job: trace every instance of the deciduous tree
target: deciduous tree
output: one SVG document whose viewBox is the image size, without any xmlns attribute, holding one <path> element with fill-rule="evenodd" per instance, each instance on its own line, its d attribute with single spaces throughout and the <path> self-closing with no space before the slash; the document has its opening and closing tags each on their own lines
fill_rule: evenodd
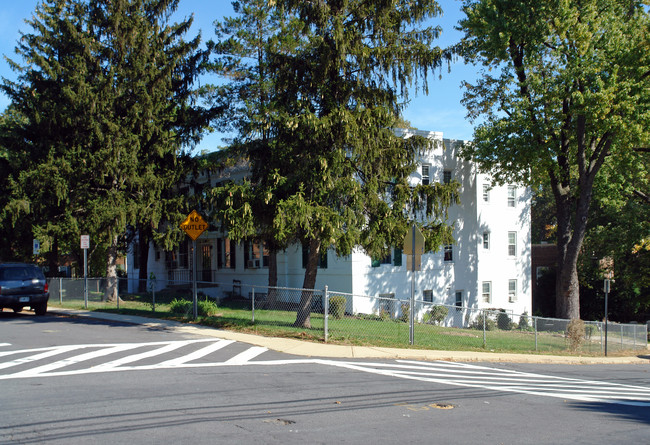
<svg viewBox="0 0 650 445">
<path fill-rule="evenodd" d="M 459 23 L 464 36 L 459 47 L 467 61 L 483 67 L 483 71 L 477 82 L 468 86 L 464 99 L 470 117 L 482 119 L 475 131 L 473 144 L 465 154 L 478 162 L 483 171 L 491 173 L 497 182 L 520 182 L 536 184 L 548 180 L 554 197 L 557 223 L 558 265 L 556 300 L 557 315 L 566 318 L 580 318 L 577 264 L 586 232 L 594 184 L 599 181 L 599 173 L 607 158 L 616 164 L 633 162 L 638 153 L 633 149 L 648 146 L 650 117 L 650 23 L 645 1 L 602 0 L 568 1 L 563 0 L 518 2 L 509 0 L 465 0 L 463 6 L 466 17 Z"/>
</svg>

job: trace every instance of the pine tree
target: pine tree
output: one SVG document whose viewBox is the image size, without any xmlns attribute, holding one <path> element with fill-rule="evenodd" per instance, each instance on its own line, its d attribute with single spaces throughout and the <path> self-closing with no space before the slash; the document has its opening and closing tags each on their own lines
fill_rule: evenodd
<svg viewBox="0 0 650 445">
<path fill-rule="evenodd" d="M 39 6 L 35 19 L 31 22 L 34 32 L 23 36 L 17 50 L 25 62 L 17 82 L 6 82 L 3 86 L 17 108 L 26 118 L 26 123 L 14 131 L 14 151 L 25 143 L 27 160 L 13 190 L 15 199 L 26 199 L 35 218 L 37 231 L 66 242 L 67 248 L 73 249 L 81 233 L 89 233 L 96 252 L 105 254 L 107 271 L 110 282 L 108 298 L 115 298 L 116 259 L 128 224 L 144 224 L 157 228 L 166 206 L 165 194 L 183 174 L 178 162 L 182 144 L 195 140 L 204 122 L 201 114 L 194 111 L 192 85 L 203 57 L 198 49 L 199 37 L 187 42 L 182 39 L 189 29 L 191 19 L 175 25 L 167 23 L 167 18 L 177 5 L 177 0 L 115 0 L 109 1 L 51 0 Z"/>
</svg>

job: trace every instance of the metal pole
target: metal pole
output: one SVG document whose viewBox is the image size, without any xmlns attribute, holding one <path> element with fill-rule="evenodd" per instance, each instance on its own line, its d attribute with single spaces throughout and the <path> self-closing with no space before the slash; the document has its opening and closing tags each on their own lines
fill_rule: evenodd
<svg viewBox="0 0 650 445">
<path fill-rule="evenodd" d="M 155 283 L 152 287 L 152 311 L 155 312 Z"/>
<path fill-rule="evenodd" d="M 84 301 L 84 308 L 87 309 L 88 307 L 88 292 L 87 271 L 87 249 L 84 248 Z"/>
<path fill-rule="evenodd" d="M 324 289 L 323 299 L 324 311 L 324 340 L 326 344 L 328 340 L 328 328 L 329 306 L 329 301 L 328 286 L 326 285 Z"/>
<path fill-rule="evenodd" d="M 412 265 L 411 288 L 410 307 L 409 322 L 410 326 L 409 329 L 409 333 L 410 345 L 414 345 L 414 307 L 415 295 L 414 297 L 415 289 L 414 290 L 415 282 L 415 264 L 416 260 L 415 251 L 415 240 L 416 234 L 415 232 L 416 228 L 414 223 L 412 226 Z"/>
<path fill-rule="evenodd" d="M 538 351 L 538 338 L 537 323 L 538 317 L 533 317 L 534 321 L 535 339 L 535 351 Z"/>
<path fill-rule="evenodd" d="M 193 286 L 193 317 L 194 319 L 198 318 L 198 312 L 197 289 L 197 276 L 196 271 L 197 267 L 196 260 L 196 240 L 193 240 L 192 247 L 193 254 L 192 258 L 193 258 L 192 270 L 193 280 L 192 278 Z"/>
<path fill-rule="evenodd" d="M 255 321 L 255 290 L 256 289 L 252 288 L 251 295 L 251 300 L 252 318 L 252 323 L 256 322 Z"/>
<path fill-rule="evenodd" d="M 62 304 L 62 294 L 63 290 L 62 283 L 62 279 L 60 276 L 59 281 L 59 303 Z"/>
<path fill-rule="evenodd" d="M 605 357 L 607 357 L 607 294 L 609 294 L 609 281 L 606 277 L 605 280 L 605 330 Z"/>
</svg>

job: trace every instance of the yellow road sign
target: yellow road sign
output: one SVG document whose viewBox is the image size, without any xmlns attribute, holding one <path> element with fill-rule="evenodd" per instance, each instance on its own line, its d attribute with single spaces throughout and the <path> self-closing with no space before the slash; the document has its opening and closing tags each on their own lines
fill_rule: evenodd
<svg viewBox="0 0 650 445">
<path fill-rule="evenodd" d="M 197 239 L 208 227 L 207 223 L 199 213 L 194 209 L 188 216 L 181 224 L 180 227 L 193 241 Z"/>
</svg>

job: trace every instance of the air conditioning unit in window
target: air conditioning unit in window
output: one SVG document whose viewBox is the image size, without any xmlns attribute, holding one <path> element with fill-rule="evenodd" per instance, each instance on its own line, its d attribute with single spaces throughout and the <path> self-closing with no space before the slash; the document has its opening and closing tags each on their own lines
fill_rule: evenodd
<svg viewBox="0 0 650 445">
<path fill-rule="evenodd" d="M 515 303 L 517 301 L 516 296 L 511 294 L 510 296 L 509 294 L 509 302 L 511 303 Z"/>
<path fill-rule="evenodd" d="M 252 260 L 248 260 L 247 267 L 247 268 L 252 269 L 256 269 L 260 267 L 260 260 L 258 259 L 254 259 Z"/>
</svg>

